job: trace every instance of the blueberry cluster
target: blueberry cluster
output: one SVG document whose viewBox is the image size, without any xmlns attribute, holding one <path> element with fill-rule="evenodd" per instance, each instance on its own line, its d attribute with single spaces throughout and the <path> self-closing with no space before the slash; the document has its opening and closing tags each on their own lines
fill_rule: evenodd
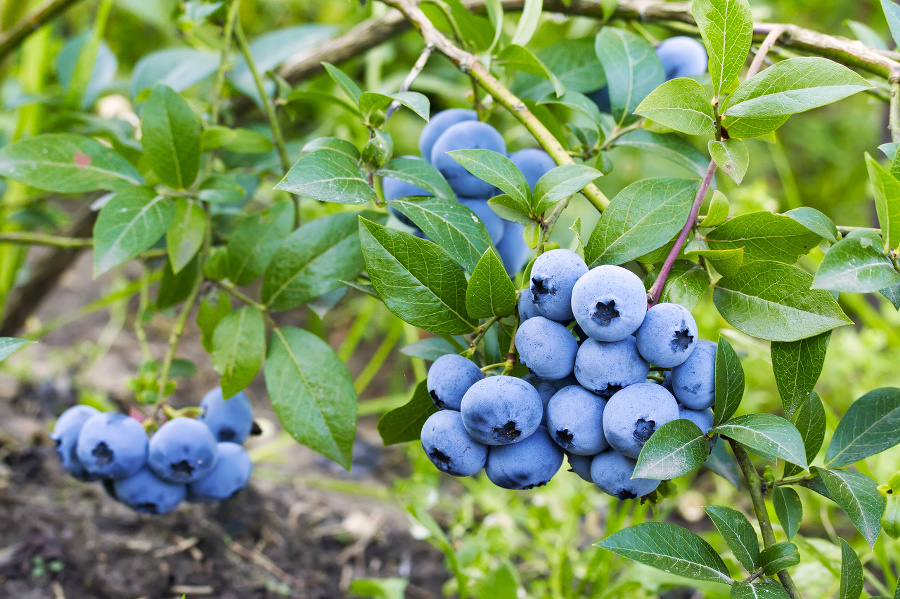
<svg viewBox="0 0 900 599">
<path fill-rule="evenodd" d="M 531 373 L 525 377 L 485 376 L 473 362 L 459 355 L 441 356 L 429 369 L 427 389 L 440 410 L 426 421 L 421 437 L 424 450 L 439 470 L 458 476 L 474 475 L 484 466 L 489 479 L 503 488 L 526 489 L 545 484 L 559 469 L 565 452 L 572 470 L 607 493 L 622 499 L 644 496 L 655 490 L 660 481 L 632 478 L 637 458 L 644 444 L 662 424 L 681 418 L 691 420 L 706 434 L 712 429 L 716 343 L 698 340 L 698 330 L 690 311 L 676 303 L 659 303 L 648 310 L 646 292 L 641 279 L 624 267 L 603 265 L 592 269 L 573 251 L 558 248 L 538 256 L 531 269 L 531 287 L 522 291 L 519 303 L 520 326 L 514 338 L 520 361 Z M 664 377 L 661 383 L 649 377 L 652 364 Z"/>
<path fill-rule="evenodd" d="M 456 195 L 459 202 L 471 210 L 484 224 L 508 272 L 517 273 L 526 263 L 529 250 L 523 239 L 524 226 L 519 223 L 503 220 L 489 206 L 486 200 L 500 193 L 492 185 L 471 174 L 447 153 L 455 150 L 486 149 L 505 154 L 507 150 L 504 139 L 493 126 L 479 121 L 476 111 L 464 109 L 449 109 L 435 114 L 423 129 L 419 141 L 421 158 L 433 165 L 446 179 Z M 523 149 L 507 156 L 525 176 L 532 190 L 540 177 L 557 165 L 546 152 L 536 149 Z M 403 197 L 433 195 L 425 190 L 407 182 L 385 177 L 382 181 L 383 194 L 387 202 Z M 423 236 L 414 223 L 398 211 L 392 210 L 400 221 L 417 229 L 415 234 Z"/>
<path fill-rule="evenodd" d="M 76 478 L 85 481 L 101 481 L 111 496 L 136 511 L 147 514 L 162 514 L 172 511 L 185 499 L 191 502 L 212 502 L 224 500 L 246 486 L 252 471 L 252 464 L 248 453 L 241 445 L 249 435 L 253 426 L 252 409 L 249 399 L 243 392 L 225 400 L 219 387 L 206 394 L 200 405 L 201 413 L 197 418 L 178 417 L 167 421 L 149 438 L 142 424 L 135 419 L 122 414 L 101 412 L 87 405 L 78 405 L 68 409 L 58 418 L 51 436 L 64 469 Z"/>
</svg>

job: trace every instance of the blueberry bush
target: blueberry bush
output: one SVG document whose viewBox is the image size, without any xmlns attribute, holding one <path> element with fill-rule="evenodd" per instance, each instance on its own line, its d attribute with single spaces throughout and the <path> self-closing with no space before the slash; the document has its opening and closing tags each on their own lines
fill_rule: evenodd
<svg viewBox="0 0 900 599">
<path fill-rule="evenodd" d="M 381 0 L 351 9 L 362 21 L 346 31 L 310 21 L 248 36 L 248 0 L 181 0 L 171 15 L 185 43 L 138 55 L 128 81 L 116 80 L 118 58 L 107 42 L 114 2 L 92 2 L 90 27 L 61 41 L 50 36 L 56 18 L 77 1 L 4 4 L 0 58 L 16 66 L 0 92 L 10 113 L 1 119 L 0 297 L 4 305 L 2 359 L 53 329 L 28 320 L 80 249 L 92 249 L 94 273 L 138 273 L 88 311 L 135 296 L 134 328 L 144 360 L 128 385 L 133 407 L 128 415 L 77 405 L 59 416 L 51 435 L 65 470 L 82 481 L 100 481 L 111 497 L 143 513 L 162 514 L 187 501 L 223 501 L 247 485 L 253 465 L 242 445 L 255 426 L 245 390 L 261 370 L 272 409 L 295 440 L 349 470 L 363 390 L 386 358 L 370 361 L 364 382 L 349 373 L 354 341 L 336 350 L 323 339 L 322 317 L 356 297 L 391 312 L 386 351 L 405 335 L 405 355 L 432 362 L 401 405 L 390 405 L 376 426 L 385 445 L 410 443 L 414 475 L 396 486 L 416 522 L 448 557 L 447 594 L 484 597 L 548 596 L 557 597 L 635 596 L 659 571 L 711 596 L 796 598 L 826 591 L 843 598 L 897 596 L 900 474 L 892 448 L 900 444 L 900 383 L 896 368 L 900 272 L 900 60 L 870 23 L 846 23 L 858 40 L 756 18 L 749 0 L 694 0 L 689 3 L 624 0 Z M 845 226 L 841 179 L 830 169 L 820 189 L 841 199 L 804 205 L 790 161 L 829 160 L 815 142 L 816 115 L 791 116 L 863 96 L 869 113 L 886 109 L 888 141 L 842 159 L 843 178 L 867 178 L 873 201 Z M 556 537 L 480 539 L 480 515 L 528 514 L 528 497 L 568 514 Z M 176 380 L 196 368 L 177 353 L 189 321 L 195 322 L 221 382 L 197 406 L 175 409 Z M 839 341 L 848 362 L 865 353 L 869 331 L 879 332 L 884 367 L 865 389 L 824 371 L 833 331 L 847 327 L 860 342 Z M 707 533 L 671 517 L 684 487 L 706 470 L 740 490 L 701 497 Z M 435 488 L 431 464 L 472 497 L 446 531 L 430 513 L 422 491 Z M 751 159 L 774 165 L 786 200 L 764 202 L 760 197 Z M 143 327 L 155 312 L 172 322 L 167 352 L 153 356 Z M 517 571 L 513 540 L 561 546 L 526 558 L 549 566 Z M 593 547 L 565 547 L 599 508 L 605 516 Z M 359 580 L 355 593 L 402 597 L 402 581 Z M 825 591 L 800 576 L 805 561 L 818 562 L 836 583 Z M 781 404 L 760 409 L 760 368 L 773 378 Z M 879 5 L 890 32 L 900 43 L 900 5 L 884 0 Z M 845 131 L 824 132 L 833 146 L 856 147 L 856 121 Z M 357 313 L 348 338 L 369 327 L 369 308 Z M 650 568 L 617 578 L 625 559 Z M 30 246 L 46 246 L 43 262 L 28 261 Z"/>
</svg>

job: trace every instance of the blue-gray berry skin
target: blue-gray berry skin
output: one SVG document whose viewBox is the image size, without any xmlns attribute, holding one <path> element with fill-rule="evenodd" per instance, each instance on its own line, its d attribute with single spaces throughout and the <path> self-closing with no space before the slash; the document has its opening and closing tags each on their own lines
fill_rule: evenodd
<svg viewBox="0 0 900 599">
<path fill-rule="evenodd" d="M 551 399 L 547 407 L 547 428 L 554 441 L 569 453 L 580 455 L 595 455 L 607 449 L 608 445 L 603 432 L 603 414 L 607 402 L 579 385 L 572 385 L 559 390 Z"/>
<path fill-rule="evenodd" d="M 578 348 L 577 342 L 569 330 L 561 324 L 543 317 L 534 317 L 521 324 L 515 335 L 516 348 L 519 354 L 520 362 L 538 377 L 553 380 L 564 378 L 572 373 Z"/>
<path fill-rule="evenodd" d="M 689 420 L 698 426 L 704 434 L 708 434 L 713 427 L 714 415 L 712 409 L 695 410 L 689 409 L 679 405 L 679 418 Z"/>
<path fill-rule="evenodd" d="M 713 406 L 715 393 L 715 360 L 717 348 L 717 344 L 707 340 L 701 340 L 696 345 L 691 354 L 684 363 L 672 369 L 669 379 L 672 385 L 672 391 L 678 401 L 686 407 L 693 410 L 702 410 Z"/>
<path fill-rule="evenodd" d="M 588 98 L 596 104 L 600 112 L 609 113 L 611 112 L 611 101 L 608 86 L 604 86 L 599 89 L 586 94 Z"/>
<path fill-rule="evenodd" d="M 644 444 L 656 430 L 664 424 L 678 418 L 678 405 L 674 397 L 657 383 L 639 383 L 627 387 L 613 395 L 604 410 L 603 429 L 607 441 L 613 449 L 630 458 L 637 459 Z"/>
<path fill-rule="evenodd" d="M 495 128 L 488 124 L 478 121 L 463 121 L 451 126 L 445 130 L 435 142 L 430 156 L 432 165 L 440 171 L 457 195 L 461 197 L 486 199 L 492 196 L 495 187 L 470 173 L 448 153 L 456 150 L 485 149 L 506 154 L 506 146 L 502 136 Z"/>
<path fill-rule="evenodd" d="M 502 238 L 505 231 L 504 220 L 497 215 L 490 207 L 485 199 L 459 198 L 459 203 L 470 209 L 482 222 L 485 226 L 491 240 L 496 245 Z"/>
<path fill-rule="evenodd" d="M 509 155 L 510 161 L 522 172 L 530 187 L 533 191 L 538 180 L 545 174 L 557 166 L 552 157 L 546 152 L 542 150 L 534 148 L 527 148 L 515 152 Z"/>
<path fill-rule="evenodd" d="M 390 202 L 402 197 L 421 196 L 429 196 L 434 195 L 429 192 L 419 187 L 407 182 L 396 179 L 386 177 L 382 179 L 382 191 L 385 201 Z M 391 211 L 397 219 L 408 226 L 418 228 L 413 221 L 399 211 L 389 205 Z M 422 158 L 414 156 L 404 156 L 404 158 L 423 160 Z"/>
<path fill-rule="evenodd" d="M 703 75 L 707 69 L 708 58 L 703 44 L 694 38 L 683 36 L 676 36 L 662 41 L 656 48 L 656 52 L 664 68 L 667 80 L 682 77 L 687 77 Z"/>
<path fill-rule="evenodd" d="M 521 379 L 509 376 L 500 375 L 486 378 L 473 384 L 463 397 L 460 411 L 465 428 L 472 438 L 487 445 L 496 446 L 518 443 L 529 437 L 538 427 L 543 415 L 543 406 L 537 390 L 531 385 Z"/>
<path fill-rule="evenodd" d="M 646 291 L 640 277 L 619 266 L 603 265 L 592 269 L 578 280 L 573 289 L 572 296 L 572 308 L 575 319 L 589 337 L 599 341 L 612 342 L 622 340 L 636 331 L 643 321 L 647 310 L 647 302 Z"/>
<path fill-rule="evenodd" d="M 250 400 L 246 393 L 242 391 L 227 399 L 223 398 L 221 387 L 216 387 L 208 392 L 202 399 L 200 404 L 201 412 L 197 419 L 203 422 L 210 430 L 218 442 L 232 442 L 240 444 L 244 442 L 250 434 L 253 426 L 253 412 Z"/>
<path fill-rule="evenodd" d="M 488 455 L 488 446 L 471 438 L 466 430 L 459 412 L 443 410 L 431 415 L 424 424 L 420 437 L 421 444 L 426 454 L 435 466 L 441 471 L 454 476 L 472 476 L 483 468 Z"/>
<path fill-rule="evenodd" d="M 56 451 L 61 461 L 63 469 L 76 478 L 86 480 L 91 478 L 84 468 L 77 456 L 76 449 L 79 434 L 85 422 L 101 412 L 92 407 L 84 405 L 77 405 L 68 409 L 57 419 L 53 431 L 49 436 L 55 443 Z"/>
<path fill-rule="evenodd" d="M 530 287 L 521 290 L 518 300 L 518 311 L 520 322 L 524 322 L 530 318 L 537 316 L 541 316 L 533 302 L 533 298 Z"/>
<path fill-rule="evenodd" d="M 525 242 L 523 237 L 524 227 L 521 223 L 509 221 L 504 221 L 504 233 L 502 238 L 499 243 L 495 244 L 499 255 L 507 272 L 511 277 L 523 269 L 528 260 L 531 250 Z"/>
<path fill-rule="evenodd" d="M 149 440 L 147 464 L 158 477 L 173 482 L 185 484 L 199 480 L 210 474 L 215 467 L 218 458 L 217 441 L 208 427 L 198 420 L 181 417 L 165 422 Z"/>
<path fill-rule="evenodd" d="M 543 379 L 531 373 L 529 373 L 521 379 L 532 385 L 539 392 L 543 406 L 543 414 L 540 426 L 546 426 L 547 410 L 547 406 L 552 396 L 561 389 L 571 385 L 577 385 L 578 383 L 574 376 L 572 375 L 556 380 Z"/>
<path fill-rule="evenodd" d="M 175 483 L 158 478 L 150 469 L 145 467 L 128 477 L 114 481 L 112 493 L 118 501 L 143 514 L 156 515 L 164 514 L 173 511 L 186 497 L 186 485 Z"/>
<path fill-rule="evenodd" d="M 691 354 L 699 339 L 696 322 L 688 309 L 676 303 L 661 303 L 649 309 L 636 335 L 638 352 L 650 363 L 663 368 L 673 368 L 683 363 Z"/>
<path fill-rule="evenodd" d="M 594 456 L 583 456 L 566 452 L 566 457 L 570 467 L 570 470 L 576 474 L 586 482 L 593 483 L 590 470 Z"/>
<path fill-rule="evenodd" d="M 206 477 L 188 484 L 187 499 L 192 502 L 211 502 L 222 501 L 232 496 L 248 484 L 254 467 L 248 453 L 241 445 L 230 442 L 222 442 L 217 444 L 218 459 L 214 468 Z"/>
<path fill-rule="evenodd" d="M 620 454 L 613 450 L 609 450 L 594 457 L 590 469 L 591 477 L 594 483 L 604 492 L 621 500 L 638 498 L 653 492 L 659 485 L 661 481 L 648 479 L 632 478 L 636 464 L 636 461 Z"/>
<path fill-rule="evenodd" d="M 555 249 L 544 253 L 536 258 L 530 274 L 532 299 L 538 311 L 547 318 L 560 322 L 570 321 L 574 316 L 572 310 L 572 291 L 576 282 L 588 272 L 588 267 L 580 256 L 568 249 Z"/>
<path fill-rule="evenodd" d="M 638 353 L 635 339 L 630 336 L 620 341 L 607 343 L 588 338 L 581 345 L 576 356 L 574 371 L 575 377 L 583 387 L 607 399 L 620 390 L 630 385 L 645 382 L 649 371 L 649 365 Z"/>
<path fill-rule="evenodd" d="M 76 449 L 76 454 L 87 474 L 95 477 L 119 479 L 129 477 L 146 465 L 147 457 L 148 439 L 143 427 L 137 420 L 121 414 L 107 413 L 100 413 L 93 416 L 84 423 L 79 434 Z"/>
<path fill-rule="evenodd" d="M 428 372 L 426 384 L 428 392 L 436 406 L 441 409 L 459 410 L 462 399 L 471 386 L 484 378 L 484 374 L 472 361 L 456 354 L 449 354 L 440 357 L 433 363 Z"/>
<path fill-rule="evenodd" d="M 478 114 L 473 110 L 456 108 L 444 110 L 433 115 L 421 132 L 419 140 L 419 147 L 421 155 L 425 160 L 430 160 L 433 147 L 438 138 L 451 126 L 464 121 L 478 121 Z"/>
<path fill-rule="evenodd" d="M 563 450 L 553 442 L 545 428 L 541 427 L 526 439 L 517 444 L 490 448 L 485 470 L 487 477 L 496 485 L 504 489 L 525 490 L 546 485 L 561 467 L 564 454 Z"/>
</svg>

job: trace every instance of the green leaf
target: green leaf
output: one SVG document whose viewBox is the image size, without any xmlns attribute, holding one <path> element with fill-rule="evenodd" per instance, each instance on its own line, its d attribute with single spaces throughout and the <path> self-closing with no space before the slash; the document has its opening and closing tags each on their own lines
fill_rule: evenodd
<svg viewBox="0 0 900 599">
<path fill-rule="evenodd" d="M 741 474 L 734 458 L 728 451 L 726 443 L 715 443 L 710 451 L 710 455 L 704 463 L 704 466 L 730 483 L 736 490 L 740 490 L 741 486 Z"/>
<path fill-rule="evenodd" d="M 112 150 L 88 137 L 64 133 L 34 136 L 0 147 L 0 175 L 7 178 L 41 190 L 57 193 L 83 193 L 98 190 L 115 190 L 143 184 L 142 176 L 128 161 Z"/>
<path fill-rule="evenodd" d="M 576 193 L 582 189 L 589 183 L 602 176 L 601 172 L 587 166 L 574 164 L 555 167 L 543 175 L 537 182 L 534 189 L 533 201 L 534 205 L 533 210 L 534 214 L 541 214 L 559 201 Z"/>
<path fill-rule="evenodd" d="M 664 424 L 658 430 L 660 434 L 653 434 L 642 448 L 635 467 L 634 477 L 661 480 L 673 479 L 691 472 L 700 466 L 709 454 L 709 443 L 700 428 L 690 420 L 678 419 Z"/>
<path fill-rule="evenodd" d="M 790 422 L 776 415 L 762 413 L 740 416 L 729 420 L 717 426 L 713 431 L 740 443 L 748 449 L 765 458 L 774 461 L 780 458 L 804 468 L 808 468 L 803 440 L 799 432 Z"/>
<path fill-rule="evenodd" d="M 745 387 L 745 375 L 739 358 L 725 337 L 720 335 L 718 339 L 715 363 L 715 385 L 714 424 L 718 425 L 729 420 L 737 410 L 742 399 Z"/>
<path fill-rule="evenodd" d="M 363 204 L 375 199 L 376 195 L 358 163 L 343 153 L 329 149 L 319 149 L 304 155 L 295 163 L 275 188 L 299 195 L 327 202 L 350 204 Z"/>
<path fill-rule="evenodd" d="M 534 222 L 530 216 L 531 210 L 529 206 L 518 202 L 506 194 L 502 194 L 488 200 L 488 204 L 491 209 L 502 218 L 509 221 L 520 223 L 524 225 L 530 225 Z"/>
<path fill-rule="evenodd" d="M 863 568 L 859 558 L 855 551 L 844 539 L 840 539 L 842 559 L 839 596 L 840 599 L 859 599 L 862 593 L 864 581 Z"/>
<path fill-rule="evenodd" d="M 818 394 L 813 391 L 799 407 L 794 414 L 793 421 L 803 439 L 808 463 L 812 463 L 821 449 L 825 437 L 826 419 L 822 402 Z M 801 472 L 800 467 L 792 464 L 786 464 L 784 476 L 792 476 Z"/>
<path fill-rule="evenodd" d="M 293 228 L 294 218 L 293 202 L 286 201 L 277 203 L 259 213 L 246 217 L 239 223 L 230 236 L 227 243 L 228 278 L 238 286 L 246 285 L 253 281 L 265 271 L 277 249 Z"/>
<path fill-rule="evenodd" d="M 199 118 L 181 96 L 169 87 L 160 85 L 155 87 L 143 107 L 141 117 L 142 143 L 145 157 L 154 172 L 164 184 L 175 189 L 185 189 L 192 185 L 199 171 L 201 155 L 200 147 L 202 124 Z"/>
<path fill-rule="evenodd" d="M 527 73 L 548 79 L 552 84 L 557 96 L 561 96 L 566 92 L 565 88 L 553 73 L 531 51 L 524 47 L 515 43 L 511 43 L 504 47 L 495 60 L 495 64 L 502 67 Z"/>
<path fill-rule="evenodd" d="M 737 560 L 749 572 L 755 571 L 760 552 L 759 543 L 754 529 L 744 514 L 732 508 L 721 506 L 706 506 L 705 510 Z"/>
<path fill-rule="evenodd" d="M 708 142 L 708 149 L 712 159 L 716 162 L 717 166 L 737 184 L 740 185 L 749 165 L 749 153 L 744 143 L 739 139 L 728 139 L 721 141 L 712 140 Z"/>
<path fill-rule="evenodd" d="M 201 334 L 201 340 L 205 350 L 211 354 L 213 350 L 213 340 L 214 332 L 219 323 L 232 311 L 232 307 L 230 299 L 226 292 L 219 290 L 215 290 L 200 302 L 197 313 L 197 324 Z"/>
<path fill-rule="evenodd" d="M 727 221 L 730 209 L 730 204 L 725 194 L 718 190 L 714 190 L 712 198 L 706 215 L 698 225 L 702 227 L 715 227 L 720 225 Z"/>
<path fill-rule="evenodd" d="M 645 522 L 622 530 L 601 541 L 597 545 L 625 558 L 680 576 L 696 580 L 716 582 L 730 584 L 732 580 L 724 563 L 715 549 L 699 536 L 677 525 L 661 522 Z"/>
<path fill-rule="evenodd" d="M 604 27 L 595 38 L 595 48 L 596 54 L 602 65 L 608 84 L 613 117 L 617 125 L 624 126 L 638 119 L 633 113 L 644 98 L 665 81 L 665 75 L 662 65 L 651 44 L 637 35 L 626 30 L 612 27 Z"/>
<path fill-rule="evenodd" d="M 487 0 L 485 3 L 486 10 L 491 23 L 495 30 L 493 40 L 488 50 L 490 52 L 492 52 L 498 43 L 503 32 L 504 16 L 504 12 L 502 2 L 499 0 Z"/>
<path fill-rule="evenodd" d="M 498 567 L 490 572 L 483 580 L 479 586 L 479 591 L 476 599 L 517 599 L 518 595 L 518 585 L 516 579 L 516 571 L 513 565 L 508 561 L 503 561 Z"/>
<path fill-rule="evenodd" d="M 451 157 L 473 175 L 497 187 L 517 202 L 531 205 L 531 189 L 525 177 L 514 164 L 504 155 L 491 150 L 480 149 L 448 151 Z"/>
<path fill-rule="evenodd" d="M 455 201 L 456 197 L 451 187 L 437 169 L 428 162 L 422 159 L 406 157 L 393 158 L 385 167 L 375 171 L 377 175 L 409 183 L 427 191 L 436 197 L 448 201 Z"/>
<path fill-rule="evenodd" d="M 844 24 L 848 26 L 853 32 L 857 39 L 865 45 L 877 50 L 888 50 L 887 46 L 879 34 L 874 31 L 871 27 L 860 22 L 849 19 L 845 19 Z"/>
<path fill-rule="evenodd" d="M 33 341 L 9 337 L 0 337 L 0 362 L 5 360 L 22 346 L 33 343 Z"/>
<path fill-rule="evenodd" d="M 371 578 L 357 578 L 350 584 L 349 591 L 351 594 L 376 599 L 405 599 L 405 591 L 409 581 L 404 578 L 390 577 L 377 579 Z"/>
<path fill-rule="evenodd" d="M 691 257 L 695 256 L 702 257 L 708 262 L 720 273 L 725 276 L 732 276 L 738 272 L 743 262 L 744 252 L 743 248 L 715 250 L 705 249 L 697 249 L 702 248 L 706 245 L 702 239 L 698 241 L 696 237 L 693 243 L 689 242 L 685 247 L 685 257 Z"/>
<path fill-rule="evenodd" d="M 353 161 L 359 161 L 361 157 L 361 153 L 353 143 L 337 137 L 320 137 L 314 139 L 302 147 L 302 152 L 311 152 L 322 149 L 329 149 L 345 155 Z"/>
<path fill-rule="evenodd" d="M 262 154 L 270 152 L 275 148 L 271 139 L 264 134 L 253 130 L 240 128 L 234 129 L 222 126 L 214 126 L 203 130 L 201 138 L 201 146 L 203 151 L 207 151 L 222 148 L 234 153 L 251 154 Z"/>
<path fill-rule="evenodd" d="M 785 542 L 779 542 L 762 550 L 760 557 L 759 564 L 763 569 L 764 573 L 769 576 L 773 576 L 781 571 L 799 564 L 800 560 L 798 549 L 793 543 Z"/>
<path fill-rule="evenodd" d="M 443 337 L 429 337 L 402 347 L 400 352 L 407 356 L 420 358 L 431 361 L 434 361 L 443 355 L 459 353 L 467 342 L 461 337 L 458 338 L 459 346 L 455 345 Z"/>
<path fill-rule="evenodd" d="M 659 299 L 660 302 L 678 303 L 691 310 L 695 308 L 705 294 L 709 286 L 709 279 L 707 273 L 696 264 L 687 260 L 677 260 L 674 264 Z M 645 286 L 649 288 L 658 276 L 659 269 L 655 268 L 650 271 L 645 279 Z"/>
<path fill-rule="evenodd" d="M 129 92 L 132 99 L 136 99 L 141 92 L 158 84 L 166 85 L 179 93 L 215 74 L 221 55 L 217 52 L 206 52 L 184 47 L 166 49 L 143 56 L 134 67 L 129 86 Z"/>
<path fill-rule="evenodd" d="M 623 135 L 614 142 L 613 147 L 633 147 L 662 157 L 678 165 L 694 174 L 698 177 L 702 177 L 708 166 L 708 159 L 692 144 L 677 134 L 663 134 L 655 133 L 642 129 L 638 129 Z"/>
<path fill-rule="evenodd" d="M 359 238 L 357 213 L 342 213 L 327 216 L 308 222 L 285 238 L 275 253 L 266 270 L 262 291 L 262 301 L 271 311 L 281 311 L 295 308 L 341 287 L 342 281 L 356 278 L 364 267 Z M 377 221 L 382 215 L 367 212 L 363 214 Z"/>
<path fill-rule="evenodd" d="M 785 486 L 776 486 L 773 490 L 773 505 L 779 521 L 789 541 L 798 532 L 802 519 L 802 505 L 798 494 L 793 488 Z"/>
<path fill-rule="evenodd" d="M 184 198 L 176 198 L 174 217 L 166 233 L 167 250 L 173 272 L 177 274 L 190 262 L 200 249 L 203 244 L 208 223 L 204 210 L 199 204 Z"/>
<path fill-rule="evenodd" d="M 543 0 L 525 0 L 524 7 L 516 27 L 511 43 L 518 45 L 525 45 L 530 41 L 537 28 L 540 18 L 543 6 Z"/>
<path fill-rule="evenodd" d="M 585 250 L 589 265 L 606 264 L 621 264 L 639 257 L 664 245 L 674 237 L 683 227 L 699 187 L 699 181 L 682 179 L 662 178 L 647 178 L 631 184 L 618 193 L 601 217 L 592 233 Z"/>
<path fill-rule="evenodd" d="M 517 297 L 515 288 L 502 263 L 492 248 L 488 248 L 476 265 L 469 280 L 466 292 L 466 306 L 469 316 L 475 318 L 489 318 L 495 316 L 507 316 L 513 314 L 516 308 Z"/>
<path fill-rule="evenodd" d="M 830 497 L 845 513 L 870 545 L 874 546 L 881 528 L 881 520 L 886 504 L 886 500 L 877 489 L 877 483 L 866 475 L 856 472 L 816 468 L 815 471 L 825 486 Z"/>
<path fill-rule="evenodd" d="M 548 69 L 556 75 L 568 92 L 587 93 L 607 84 L 594 49 L 594 41 L 590 39 L 562 39 L 537 51 L 537 56 Z M 541 99 L 549 94 L 556 95 L 551 82 L 545 78 L 521 72 L 514 80 L 510 89 L 520 98 Z"/>
<path fill-rule="evenodd" d="M 238 181 L 231 177 L 224 175 L 212 175 L 202 181 L 199 187 L 198 196 L 199 199 L 210 203 L 234 203 L 242 201 L 247 195 L 247 191 Z"/>
<path fill-rule="evenodd" d="M 274 412 L 283 426 L 293 438 L 349 470 L 357 421 L 357 397 L 350 372 L 328 344 L 312 333 L 295 327 L 279 327 L 272 331 L 264 371 L 266 386 Z"/>
<path fill-rule="evenodd" d="M 427 97 L 420 93 L 407 91 L 402 92 L 387 94 L 375 92 L 366 92 L 362 93 L 359 99 L 359 107 L 365 118 L 369 119 L 374 111 L 381 110 L 386 110 L 392 102 L 396 101 L 401 105 L 406 107 L 428 122 L 430 113 L 430 103 Z"/>
<path fill-rule="evenodd" d="M 744 264 L 759 260 L 770 260 L 792 264 L 801 256 L 806 254 L 817 246 L 821 237 L 789 216 L 763 211 L 759 211 L 738 216 L 708 232 L 705 237 L 709 247 L 715 250 L 744 248 Z"/>
<path fill-rule="evenodd" d="M 159 311 L 175 306 L 188 298 L 197 281 L 199 273 L 199 258 L 195 257 L 177 274 L 173 272 L 169 264 L 163 267 L 163 271 L 154 308 Z"/>
<path fill-rule="evenodd" d="M 831 243 L 837 242 L 839 236 L 836 225 L 831 219 L 821 212 L 813 208 L 807 207 L 800 207 L 788 211 L 784 214 L 790 217 L 825 239 Z"/>
<path fill-rule="evenodd" d="M 735 582 L 731 590 L 730 599 L 789 599 L 789 596 L 784 588 L 779 582 L 768 580 L 765 580 L 752 583 L 740 582 Z"/>
<path fill-rule="evenodd" d="M 175 206 L 171 199 L 156 195 L 153 190 L 145 187 L 132 187 L 116 193 L 101 209 L 94 227 L 94 271 L 96 276 L 135 257 L 156 243 L 169 227 L 175 214 Z"/>
<path fill-rule="evenodd" d="M 384 445 L 388 445 L 419 440 L 422 427 L 429 416 L 439 411 L 428 393 L 426 381 L 424 380 L 418 383 L 410 400 L 404 405 L 386 412 L 378 421 L 377 428 Z"/>
<path fill-rule="evenodd" d="M 726 92 L 739 74 L 746 60 L 752 41 L 753 20 L 749 4 L 746 0 L 694 0 L 691 5 L 691 11 L 698 26 L 709 56 L 709 72 L 712 79 L 714 95 L 719 96 Z"/>
<path fill-rule="evenodd" d="M 891 0 L 881 0 L 881 5 L 888 23 L 892 36 L 897 44 L 900 45 L 900 32 L 900 7 Z"/>
<path fill-rule="evenodd" d="M 831 333 L 828 331 L 811 337 L 790 342 L 771 342 L 771 359 L 777 385 L 786 417 L 791 418 L 799 406 L 808 398 L 821 374 Z"/>
<path fill-rule="evenodd" d="M 491 240 L 483 222 L 467 207 L 455 201 L 448 201 L 432 197 L 412 197 L 393 201 L 388 204 L 408 217 L 448 254 L 452 257 L 468 271 L 472 272 L 485 250 L 491 247 Z"/>
<path fill-rule="evenodd" d="M 823 259 L 816 274 L 812 287 L 816 289 L 861 293 L 875 292 L 900 282 L 900 277 L 890 260 L 882 251 L 882 247 L 867 237 L 849 237 L 841 240 L 830 248 Z"/>
<path fill-rule="evenodd" d="M 826 466 L 834 468 L 851 464 L 900 444 L 900 389 L 888 387 L 871 390 L 852 403 L 836 427 L 826 453 Z"/>
<path fill-rule="evenodd" d="M 360 239 L 367 270 L 374 286 L 390 311 L 406 322 L 437 334 L 459 334 L 471 332 L 477 324 L 467 314 L 465 303 L 466 280 L 461 267 L 435 244 L 403 232 L 386 228 L 360 217 Z"/>
<path fill-rule="evenodd" d="M 693 135 L 715 135 L 717 131 L 715 117 L 710 101 L 702 85 L 696 80 L 682 77 L 667 81 L 648 94 L 635 110 L 635 113 L 672 129 Z"/>
<path fill-rule="evenodd" d="M 893 305 L 895 309 L 900 310 L 900 283 L 896 284 L 881 290 L 878 292 L 889 301 Z"/>
<path fill-rule="evenodd" d="M 118 61 L 106 42 L 102 39 L 96 40 L 97 45 L 93 46 L 94 41 L 90 31 L 85 32 L 68 39 L 62 49 L 57 56 L 56 65 L 57 76 L 62 87 L 71 95 L 73 86 L 73 81 L 78 75 L 83 80 L 74 83 L 76 88 L 80 88 L 83 93 L 80 103 L 74 103 L 83 110 L 90 110 L 102 92 L 113 83 L 118 66 Z M 84 52 L 94 51 L 93 64 L 89 73 L 78 73 L 78 63 Z"/>
<path fill-rule="evenodd" d="M 751 138 L 759 138 L 768 139 L 766 136 L 779 128 L 789 119 L 789 115 L 769 117 L 745 117 L 737 118 L 725 117 L 722 119 L 723 127 L 727 132 L 730 138 L 738 138 L 742 139 Z"/>
<path fill-rule="evenodd" d="M 851 322 L 842 311 L 833 296 L 825 290 L 810 290 L 813 277 L 799 268 L 778 262 L 758 261 L 742 267 L 735 275 L 724 277 L 717 282 L 713 297 L 716 306 L 720 313 L 732 326 L 751 336 L 772 341 L 794 341 L 824 332 Z"/>
<path fill-rule="evenodd" d="M 221 386 L 224 397 L 232 397 L 247 387 L 254 379 L 263 361 L 266 350 L 265 325 L 262 314 L 256 307 L 244 306 L 228 315 L 218 324 L 213 335 L 212 366 L 221 376 Z"/>
<path fill-rule="evenodd" d="M 560 96 L 556 95 L 555 91 L 551 91 L 539 100 L 538 104 L 542 106 L 550 104 L 554 104 L 564 106 L 582 113 L 598 126 L 602 123 L 603 117 L 595 103 L 589 98 L 583 94 L 573 91 L 569 91 Z M 593 147 L 594 143 L 587 142 L 586 145 Z M 592 130 L 592 134 L 596 136 L 596 131 Z M 578 134 L 574 128 L 572 132 Z"/>
</svg>

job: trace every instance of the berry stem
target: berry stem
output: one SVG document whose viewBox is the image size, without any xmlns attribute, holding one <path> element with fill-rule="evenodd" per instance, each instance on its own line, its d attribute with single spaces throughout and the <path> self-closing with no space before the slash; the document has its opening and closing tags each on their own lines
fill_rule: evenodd
<svg viewBox="0 0 900 599">
<path fill-rule="evenodd" d="M 427 44 L 414 65 L 404 80 L 399 90 L 399 93 L 408 92 L 415 80 L 423 70 L 434 49 L 433 45 Z M 389 106 L 385 114 L 385 123 L 392 115 L 401 105 L 399 101 L 394 100 Z"/>
</svg>

